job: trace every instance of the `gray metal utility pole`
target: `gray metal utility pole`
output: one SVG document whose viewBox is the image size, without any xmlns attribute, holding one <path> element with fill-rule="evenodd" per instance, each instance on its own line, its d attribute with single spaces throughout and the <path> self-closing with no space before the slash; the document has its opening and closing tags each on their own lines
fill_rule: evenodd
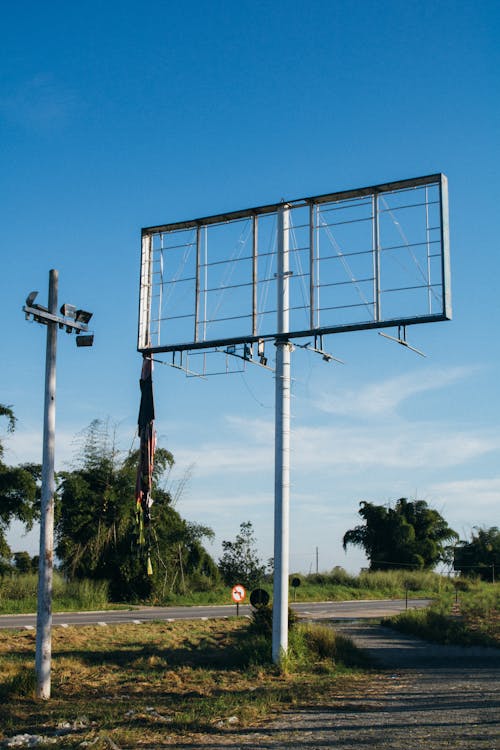
<svg viewBox="0 0 500 750">
<path fill-rule="evenodd" d="M 57 322 L 46 321 L 47 330 L 43 446 L 40 541 L 37 620 L 35 665 L 36 671 L 36 698 L 46 699 L 50 698 L 51 680 L 51 642 L 52 608 L 53 558 L 54 499 L 55 486 L 54 473 L 55 441 L 56 389 Z M 49 277 L 48 313 L 57 316 L 58 280 L 58 270 L 50 270 Z"/>
<path fill-rule="evenodd" d="M 275 407 L 275 479 L 274 562 L 272 654 L 273 662 L 279 665 L 288 648 L 289 529 L 290 467 L 290 371 L 291 345 L 288 338 L 276 338 Z M 287 205 L 283 205 L 278 212 L 277 309 L 277 334 L 289 332 L 289 210 Z"/>
<path fill-rule="evenodd" d="M 35 303 L 38 292 L 30 292 L 23 309 L 26 317 L 47 326 L 46 349 L 43 446 L 39 562 L 35 665 L 36 675 L 36 697 L 40 699 L 49 699 L 51 690 L 51 646 L 54 537 L 55 450 L 56 378 L 57 328 L 64 328 L 67 333 L 81 334 L 88 331 L 88 323 L 93 314 L 66 304 L 61 307 L 61 314 L 58 314 L 58 271 L 53 269 L 49 273 L 48 308 Z M 93 346 L 93 335 L 77 335 L 76 342 L 79 347 Z"/>
</svg>

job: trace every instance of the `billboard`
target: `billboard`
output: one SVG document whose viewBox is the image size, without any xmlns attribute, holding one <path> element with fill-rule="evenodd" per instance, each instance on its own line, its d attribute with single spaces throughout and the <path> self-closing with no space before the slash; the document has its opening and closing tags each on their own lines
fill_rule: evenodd
<svg viewBox="0 0 500 750">
<path fill-rule="evenodd" d="M 294 200 L 142 229 L 138 350 L 147 354 L 215 349 L 285 337 L 290 339 L 366 329 L 408 325 L 451 319 L 447 178 L 443 173 Z M 287 252 L 288 328 L 284 333 L 277 330 L 278 252 L 283 252 Z M 280 242 L 278 226 L 285 226 L 286 242 Z M 287 223 L 278 222 L 280 212 L 287 212 Z"/>
</svg>

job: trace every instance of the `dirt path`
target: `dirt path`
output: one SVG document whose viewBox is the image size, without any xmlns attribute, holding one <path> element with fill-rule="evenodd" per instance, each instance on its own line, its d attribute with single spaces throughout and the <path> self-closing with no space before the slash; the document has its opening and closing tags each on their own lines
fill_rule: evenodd
<svg viewBox="0 0 500 750">
<path fill-rule="evenodd" d="M 244 748 L 279 750 L 297 749 L 312 750 L 327 748 L 338 750 L 439 750 L 500 750 L 500 650 L 492 649 L 435 646 L 377 626 L 351 625 L 342 628 L 384 668 L 384 676 L 369 693 L 348 696 L 334 701 L 328 706 L 312 706 L 287 712 L 264 728 L 229 731 L 220 735 L 203 738 L 203 745 L 180 741 L 175 747 L 181 748 L 207 747 L 222 750 Z"/>
</svg>

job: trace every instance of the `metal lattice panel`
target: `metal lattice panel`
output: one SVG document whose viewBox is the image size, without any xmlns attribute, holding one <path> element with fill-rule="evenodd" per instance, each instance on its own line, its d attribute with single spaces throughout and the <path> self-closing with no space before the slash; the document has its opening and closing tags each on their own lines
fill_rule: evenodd
<svg viewBox="0 0 500 750">
<path fill-rule="evenodd" d="M 138 350 L 145 352 L 179 351 L 224 346 L 276 337 L 277 213 L 284 205 L 288 208 L 289 302 L 289 338 L 450 319 L 447 179 L 439 174 L 375 186 L 149 228 L 142 231 L 141 283 Z"/>
</svg>

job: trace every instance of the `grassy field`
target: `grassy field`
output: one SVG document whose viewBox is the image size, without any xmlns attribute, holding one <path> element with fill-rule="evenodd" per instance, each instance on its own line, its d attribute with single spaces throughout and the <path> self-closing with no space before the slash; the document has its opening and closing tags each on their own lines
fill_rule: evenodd
<svg viewBox="0 0 500 750">
<path fill-rule="evenodd" d="M 348 700 L 361 691 L 372 692 L 382 677 L 363 669 L 363 659 L 349 641 L 323 626 L 296 626 L 290 634 L 290 656 L 283 671 L 269 664 L 269 639 L 253 629 L 246 618 L 223 621 L 160 623 L 139 626 L 91 627 L 55 629 L 53 635 L 52 698 L 46 702 L 34 700 L 34 635 L 30 632 L 1 632 L 0 640 L 0 741 L 23 733 L 51 738 L 51 747 L 70 748 L 90 746 L 96 750 L 112 747 L 172 746 L 181 734 L 184 740 L 191 735 L 211 733 L 258 724 L 285 706 Z"/>
<path fill-rule="evenodd" d="M 358 576 L 349 575 L 340 567 L 330 572 L 300 576 L 301 585 L 297 588 L 290 588 L 290 601 L 334 601 L 358 599 L 404 598 L 406 592 L 415 597 L 433 598 L 447 591 L 451 594 L 454 590 L 450 579 L 431 572 L 407 572 L 395 571 L 362 573 Z M 60 574 L 55 572 L 54 576 L 53 611 L 94 610 L 124 606 L 109 601 L 106 582 L 84 581 L 66 582 Z M 37 607 L 37 576 L 13 574 L 0 578 L 0 614 L 10 614 L 35 612 Z M 194 590 L 179 594 L 170 594 L 162 598 L 144 602 L 131 602 L 130 604 L 178 605 L 211 604 L 231 604 L 230 588 L 222 584 L 210 590 L 198 591 Z M 272 595 L 272 585 L 265 582 L 261 586 Z"/>
<path fill-rule="evenodd" d="M 417 635 L 431 641 L 444 644 L 500 646 L 500 582 L 495 584 L 457 579 L 453 591 L 444 590 L 429 609 L 403 612 L 387 621 L 391 626 L 400 631 Z"/>
</svg>

